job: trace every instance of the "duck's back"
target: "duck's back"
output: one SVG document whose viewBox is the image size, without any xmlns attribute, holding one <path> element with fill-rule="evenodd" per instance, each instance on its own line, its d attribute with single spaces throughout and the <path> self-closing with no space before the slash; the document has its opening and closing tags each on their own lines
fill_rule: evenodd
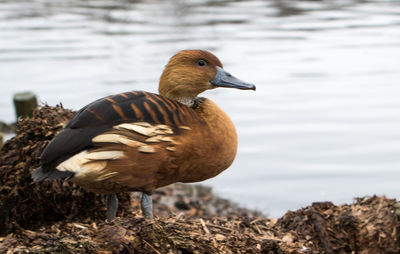
<svg viewBox="0 0 400 254">
<path fill-rule="evenodd" d="M 188 151 L 201 142 L 202 137 L 209 135 L 209 127 L 205 122 L 193 109 L 173 100 L 149 92 L 128 92 L 100 99 L 82 108 L 68 123 L 65 127 L 49 144 L 41 155 L 41 167 L 34 172 L 33 176 L 35 180 L 69 178 L 90 190 L 101 192 L 113 192 L 117 189 L 138 190 L 150 190 L 174 182 L 179 178 L 180 160 Z"/>
</svg>

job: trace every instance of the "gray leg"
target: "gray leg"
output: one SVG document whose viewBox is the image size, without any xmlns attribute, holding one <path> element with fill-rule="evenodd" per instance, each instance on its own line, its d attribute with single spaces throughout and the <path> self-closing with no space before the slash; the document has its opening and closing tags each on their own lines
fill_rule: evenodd
<svg viewBox="0 0 400 254">
<path fill-rule="evenodd" d="M 115 219 L 118 207 L 118 199 L 116 194 L 107 194 L 105 198 L 107 209 L 107 217 L 106 222 L 110 222 L 114 220 Z"/>
<path fill-rule="evenodd" d="M 148 194 L 144 192 L 142 194 L 141 202 L 141 206 L 142 212 L 144 217 L 148 217 L 149 219 L 153 219 L 153 206 L 151 194 Z"/>
</svg>

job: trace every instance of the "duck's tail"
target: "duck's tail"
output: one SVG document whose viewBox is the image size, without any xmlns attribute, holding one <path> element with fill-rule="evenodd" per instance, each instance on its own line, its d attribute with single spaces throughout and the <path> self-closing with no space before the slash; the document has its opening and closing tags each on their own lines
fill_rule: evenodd
<svg viewBox="0 0 400 254">
<path fill-rule="evenodd" d="M 40 168 L 36 168 L 32 173 L 32 177 L 34 182 L 45 180 L 51 180 L 56 179 L 67 180 L 73 177 L 75 173 L 70 171 L 60 171 L 56 169 L 46 170 L 43 169 L 43 167 L 38 167 Z"/>
</svg>

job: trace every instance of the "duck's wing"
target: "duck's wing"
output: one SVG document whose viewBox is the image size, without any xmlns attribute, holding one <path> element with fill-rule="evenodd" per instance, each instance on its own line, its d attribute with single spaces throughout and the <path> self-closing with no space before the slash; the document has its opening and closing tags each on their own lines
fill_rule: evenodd
<svg viewBox="0 0 400 254">
<path fill-rule="evenodd" d="M 152 149 L 146 144 L 154 142 L 172 140 L 166 136 L 178 135 L 187 129 L 187 124 L 201 121 L 194 110 L 180 103 L 153 93 L 132 91 L 102 98 L 86 106 L 76 113 L 61 132 L 52 140 L 44 150 L 40 157 L 41 167 L 34 171 L 33 177 L 36 182 L 45 179 L 63 179 L 72 177 L 76 172 L 71 165 L 74 161 L 67 160 L 72 157 L 76 157 L 84 164 L 97 160 L 101 161 L 114 160 L 128 148 L 136 147 L 139 152 L 148 153 Z M 97 152 L 83 158 L 75 155 L 86 153 L 93 150 Z M 114 149 L 110 151 L 107 147 Z M 68 161 L 68 165 L 63 164 Z"/>
</svg>

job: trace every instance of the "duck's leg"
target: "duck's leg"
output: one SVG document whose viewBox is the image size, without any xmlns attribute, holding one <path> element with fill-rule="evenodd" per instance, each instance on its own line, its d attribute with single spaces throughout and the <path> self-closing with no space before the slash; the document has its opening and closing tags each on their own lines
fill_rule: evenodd
<svg viewBox="0 0 400 254">
<path fill-rule="evenodd" d="M 152 198 L 151 194 L 150 194 L 143 192 L 142 191 L 141 205 L 141 209 L 144 217 L 149 217 L 147 218 L 153 219 L 153 207 Z"/>
<path fill-rule="evenodd" d="M 118 207 L 118 199 L 116 194 L 115 193 L 113 194 L 107 194 L 105 198 L 107 210 L 107 217 L 106 222 L 110 222 L 115 219 Z"/>
</svg>

